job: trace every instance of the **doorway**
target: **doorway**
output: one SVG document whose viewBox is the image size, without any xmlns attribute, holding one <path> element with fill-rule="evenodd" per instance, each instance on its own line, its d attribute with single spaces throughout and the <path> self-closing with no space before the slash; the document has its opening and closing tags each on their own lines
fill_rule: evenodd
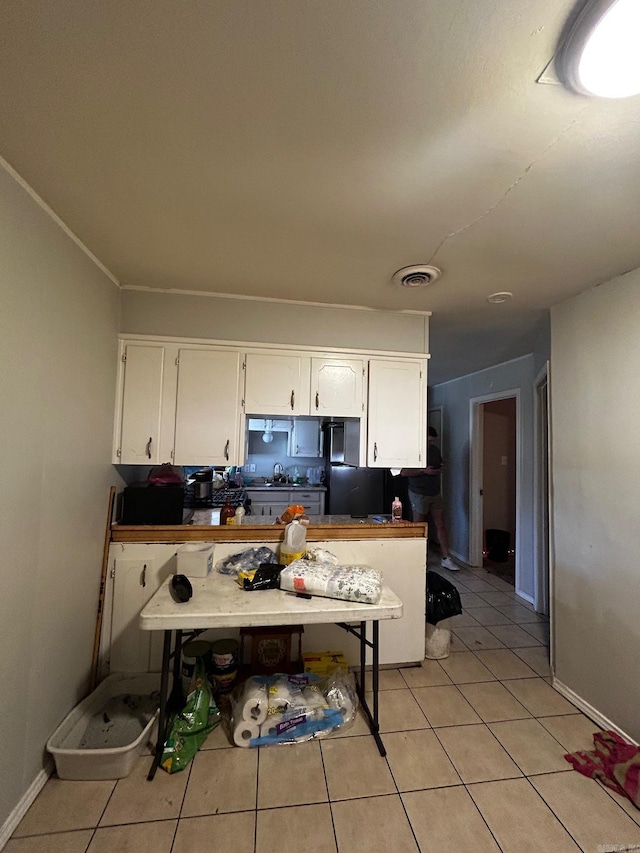
<svg viewBox="0 0 640 853">
<path fill-rule="evenodd" d="M 471 429 L 470 478 L 470 565 L 485 568 L 517 587 L 519 568 L 519 493 L 521 480 L 520 419 L 520 395 L 519 388 L 471 399 L 470 404 Z"/>
</svg>

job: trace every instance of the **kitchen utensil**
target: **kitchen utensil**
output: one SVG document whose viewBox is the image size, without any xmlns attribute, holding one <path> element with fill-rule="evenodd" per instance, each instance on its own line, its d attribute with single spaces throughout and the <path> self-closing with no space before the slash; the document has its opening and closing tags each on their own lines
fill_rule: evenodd
<svg viewBox="0 0 640 853">
<path fill-rule="evenodd" d="M 212 488 L 213 484 L 212 481 L 200 481 L 196 480 L 194 483 L 194 497 L 196 501 L 208 500 L 212 495 Z"/>
<path fill-rule="evenodd" d="M 214 472 L 212 468 L 205 468 L 194 472 L 190 478 L 197 482 L 211 482 L 213 478 Z"/>
</svg>

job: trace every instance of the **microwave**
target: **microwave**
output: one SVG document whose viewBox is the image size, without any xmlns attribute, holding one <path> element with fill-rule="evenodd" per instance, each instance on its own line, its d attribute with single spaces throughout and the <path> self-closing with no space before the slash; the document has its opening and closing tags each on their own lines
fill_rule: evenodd
<svg viewBox="0 0 640 853">
<path fill-rule="evenodd" d="M 153 485 L 143 481 L 124 488 L 120 525 L 181 525 L 188 522 L 193 514 L 192 510 L 185 512 L 184 507 L 184 501 L 185 491 L 183 485 Z"/>
</svg>

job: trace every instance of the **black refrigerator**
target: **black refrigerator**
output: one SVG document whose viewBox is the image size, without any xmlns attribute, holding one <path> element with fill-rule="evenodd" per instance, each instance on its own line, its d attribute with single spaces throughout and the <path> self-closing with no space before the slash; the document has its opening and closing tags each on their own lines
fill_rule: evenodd
<svg viewBox="0 0 640 853">
<path fill-rule="evenodd" d="M 405 478 L 393 477 L 387 469 L 358 468 L 344 465 L 328 464 L 326 468 L 327 502 L 326 513 L 332 515 L 351 515 L 361 517 L 372 515 L 390 515 L 392 502 L 395 496 L 400 494 L 399 488 Z M 408 518 L 405 512 L 405 506 L 403 500 L 403 517 Z"/>
</svg>

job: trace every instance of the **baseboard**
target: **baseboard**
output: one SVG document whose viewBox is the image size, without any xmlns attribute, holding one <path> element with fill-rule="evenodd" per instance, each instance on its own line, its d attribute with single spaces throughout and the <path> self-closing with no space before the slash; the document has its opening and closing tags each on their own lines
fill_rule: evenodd
<svg viewBox="0 0 640 853">
<path fill-rule="evenodd" d="M 576 706 L 588 717 L 602 729 L 614 731 L 629 743 L 638 746 L 637 742 L 605 716 L 583 699 L 571 689 L 554 677 L 552 679 L 552 685 L 555 689 Z"/>
<path fill-rule="evenodd" d="M 0 851 L 4 848 L 11 836 L 33 802 L 42 789 L 54 770 L 54 764 L 51 762 L 46 764 L 44 768 L 40 771 L 0 829 Z"/>
</svg>

